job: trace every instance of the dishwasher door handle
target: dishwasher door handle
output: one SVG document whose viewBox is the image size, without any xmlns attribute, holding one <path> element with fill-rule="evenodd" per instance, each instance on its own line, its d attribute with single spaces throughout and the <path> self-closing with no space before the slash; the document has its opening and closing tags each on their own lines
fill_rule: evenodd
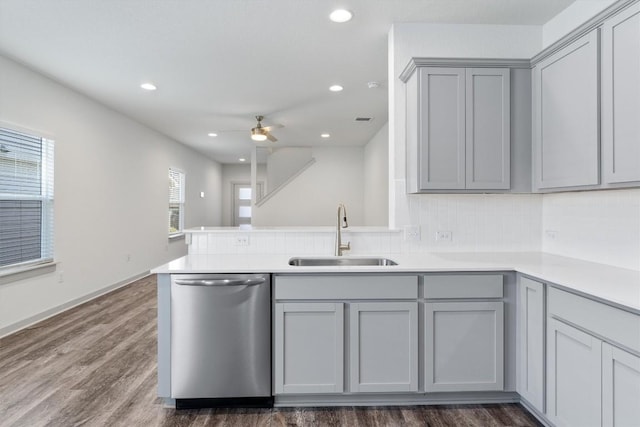
<svg viewBox="0 0 640 427">
<path fill-rule="evenodd" d="M 262 278 L 240 279 L 183 279 L 175 280 L 175 284 L 179 285 L 188 286 L 253 286 L 262 284 L 266 282 L 266 279 L 261 277 Z"/>
</svg>

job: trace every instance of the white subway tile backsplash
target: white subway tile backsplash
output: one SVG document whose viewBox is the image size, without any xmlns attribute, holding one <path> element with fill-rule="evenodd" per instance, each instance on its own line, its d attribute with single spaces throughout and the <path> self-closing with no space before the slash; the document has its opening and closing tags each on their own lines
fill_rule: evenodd
<svg viewBox="0 0 640 427">
<path fill-rule="evenodd" d="M 374 231 L 347 229 L 343 231 L 343 240 L 351 242 L 351 255 L 462 251 L 466 252 L 499 251 L 541 251 L 627 268 L 640 269 L 640 189 L 539 194 L 438 194 L 404 195 L 396 207 L 396 219 L 404 218 L 405 222 L 395 224 L 400 230 L 405 225 L 420 225 L 421 239 L 417 241 L 404 241 L 404 233 L 397 231 Z M 334 254 L 335 231 L 329 228 L 325 231 L 283 230 L 252 232 L 213 231 L 208 233 L 193 233 L 188 253 L 220 254 L 225 253 L 266 253 L 329 256 Z M 435 236 L 437 231 L 451 231 L 452 241 L 438 241 Z M 236 245 L 236 237 L 241 234 L 250 236 L 249 246 Z M 396 180 L 396 186 L 404 191 L 403 180 Z"/>
<path fill-rule="evenodd" d="M 410 195 L 408 199 L 418 198 L 419 204 L 410 203 L 410 209 L 419 211 L 409 213 L 409 218 L 418 218 L 418 223 L 422 228 L 422 238 L 420 242 L 402 242 L 402 250 L 409 252 L 444 251 L 540 251 L 541 243 L 541 195 L 522 195 L 506 194 L 502 195 L 468 194 L 453 195 L 449 194 L 425 194 L 423 195 Z M 439 231 L 451 231 L 452 241 L 437 241 L 435 233 Z"/>
<path fill-rule="evenodd" d="M 189 254 L 215 254 L 230 253 L 234 254 L 255 253 L 269 253 L 293 255 L 306 255 L 329 256 L 334 255 L 335 232 L 331 231 L 321 232 L 305 232 L 282 230 L 283 231 L 249 233 L 245 232 L 215 231 L 204 233 L 193 233 L 192 243 L 189 247 Z M 396 231 L 361 231 L 353 232 L 347 229 L 343 231 L 343 240 L 351 242 L 351 250 L 347 254 L 360 255 L 383 253 L 396 253 L 400 251 L 400 243 L 401 233 Z M 249 245 L 244 246 L 236 244 L 236 237 L 249 235 Z"/>
<path fill-rule="evenodd" d="M 640 189 L 616 190 L 546 194 L 543 199 L 543 218 L 542 249 L 546 252 L 603 263 L 625 268 L 640 269 Z M 547 233 L 548 229 L 555 233 Z"/>
</svg>

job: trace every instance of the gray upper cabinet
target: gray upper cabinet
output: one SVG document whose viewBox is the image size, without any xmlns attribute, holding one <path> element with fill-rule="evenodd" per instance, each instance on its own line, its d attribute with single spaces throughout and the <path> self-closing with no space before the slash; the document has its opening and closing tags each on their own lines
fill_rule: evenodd
<svg viewBox="0 0 640 427">
<path fill-rule="evenodd" d="M 510 70 L 506 68 L 469 68 L 419 67 L 407 80 L 407 188 L 410 193 L 425 192 L 433 190 L 504 190 L 510 188 Z"/>
<path fill-rule="evenodd" d="M 603 178 L 606 184 L 616 184 L 640 181 L 640 3 L 636 3 L 606 21 L 602 28 L 602 108 Z"/>
<path fill-rule="evenodd" d="M 466 189 L 510 189 L 510 69 L 471 68 L 466 70 Z"/>
<path fill-rule="evenodd" d="M 419 154 L 418 161 L 419 189 L 465 189 L 465 69 L 447 68 L 423 68 L 418 71 L 419 85 L 419 92 L 418 103 L 415 107 L 419 111 L 408 113 L 418 116 L 418 131 L 419 137 L 418 148 Z"/>
<path fill-rule="evenodd" d="M 534 114 L 533 136 L 534 156 L 534 183 L 539 190 L 572 187 L 595 186 L 599 184 L 599 54 L 599 30 L 595 29 L 535 65 L 533 80 Z"/>
</svg>

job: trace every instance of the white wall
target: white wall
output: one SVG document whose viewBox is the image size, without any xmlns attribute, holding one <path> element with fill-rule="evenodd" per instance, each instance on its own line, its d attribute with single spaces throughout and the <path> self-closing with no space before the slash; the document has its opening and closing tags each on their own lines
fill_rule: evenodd
<svg viewBox="0 0 640 427">
<path fill-rule="evenodd" d="M 169 243 L 167 237 L 168 167 L 176 167 L 186 172 L 186 187 L 185 226 L 220 224 L 220 165 L 174 141 L 131 120 L 123 115 L 7 59 L 0 58 L 0 121 L 50 135 L 55 141 L 55 259 L 60 263 L 56 272 L 29 279 L 0 284 L 0 336 L 41 315 L 105 289 L 186 253 L 184 239 Z M 200 191 L 205 191 L 205 198 L 200 198 Z M 126 254 L 131 254 L 131 261 L 126 261 Z"/>
<path fill-rule="evenodd" d="M 222 164 L 222 170 L 221 199 L 222 217 L 221 226 L 233 226 L 233 200 L 234 196 L 232 186 L 235 183 L 251 183 L 251 164 Z M 258 182 L 264 182 L 266 179 L 266 170 L 265 165 L 258 165 L 257 172 L 257 178 Z"/>
<path fill-rule="evenodd" d="M 265 194 L 275 190 L 307 165 L 311 161 L 313 154 L 312 147 L 281 147 L 273 149 L 267 156 L 266 163 L 267 177 L 267 182 Z"/>
<path fill-rule="evenodd" d="M 370 226 L 379 225 L 388 226 L 388 189 L 389 185 L 388 174 L 388 150 L 389 128 L 387 122 L 364 147 L 364 176 L 363 180 L 364 190 L 364 225 Z"/>
<path fill-rule="evenodd" d="M 321 226 L 334 225 L 336 220 L 336 208 L 339 203 L 343 203 L 347 206 L 349 225 L 364 225 L 363 206 L 363 147 L 313 147 L 313 156 L 317 161 L 304 171 L 261 206 L 254 208 L 252 222 L 253 226 Z"/>
<path fill-rule="evenodd" d="M 389 35 L 389 173 L 390 177 L 389 196 L 389 223 L 391 227 L 401 228 L 407 225 L 420 225 L 422 230 L 422 242 L 407 244 L 413 250 L 539 250 L 541 243 L 541 196 L 529 195 L 407 195 L 405 185 L 405 111 L 406 101 L 404 84 L 397 78 L 412 57 L 477 58 L 531 58 L 541 50 L 541 26 L 414 24 L 394 24 Z M 453 232 L 453 241 L 445 244 L 435 241 L 436 230 Z"/>
<path fill-rule="evenodd" d="M 618 0 L 577 0 L 564 10 L 542 26 L 542 41 L 543 47 L 549 46 L 609 6 Z"/>
<path fill-rule="evenodd" d="M 543 238 L 542 249 L 546 252 L 627 268 L 640 270 L 640 189 L 593 191 L 551 194 L 543 195 Z"/>
</svg>

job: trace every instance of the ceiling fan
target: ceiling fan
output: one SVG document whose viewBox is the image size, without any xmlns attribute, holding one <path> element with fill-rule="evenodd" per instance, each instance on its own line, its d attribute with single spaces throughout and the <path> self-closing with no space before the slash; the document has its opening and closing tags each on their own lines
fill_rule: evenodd
<svg viewBox="0 0 640 427">
<path fill-rule="evenodd" d="M 276 142 L 278 140 L 270 132 L 273 128 L 282 126 L 263 126 L 261 122 L 265 117 L 261 115 L 256 116 L 257 125 L 251 129 L 251 139 L 257 142 L 261 142 L 267 140 L 267 139 L 272 142 Z"/>
</svg>

